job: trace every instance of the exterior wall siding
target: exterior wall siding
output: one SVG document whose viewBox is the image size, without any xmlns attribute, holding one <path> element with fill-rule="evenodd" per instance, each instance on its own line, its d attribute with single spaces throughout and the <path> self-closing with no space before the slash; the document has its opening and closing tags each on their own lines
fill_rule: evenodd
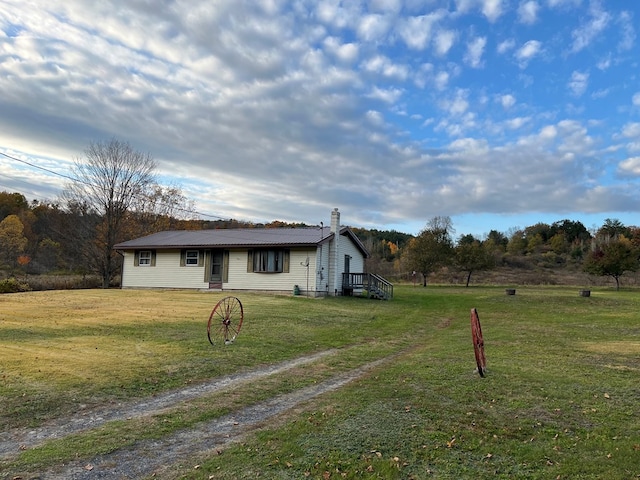
<svg viewBox="0 0 640 480">
<path fill-rule="evenodd" d="M 259 273 L 247 272 L 248 250 L 231 250 L 229 257 L 229 281 L 223 285 L 223 289 L 232 290 L 250 290 L 283 291 L 292 292 L 295 284 L 299 286 L 300 290 L 304 292 L 307 287 L 307 268 L 303 265 L 309 256 L 309 291 L 315 291 L 315 283 L 313 273 L 316 267 L 315 254 L 315 249 L 309 250 L 290 250 L 289 273 Z"/>
<path fill-rule="evenodd" d="M 315 276 L 316 292 L 321 295 L 326 295 L 329 291 L 329 273 L 330 251 L 329 244 L 326 243 L 319 246 L 317 250 L 315 263 L 317 267 L 315 270 Z"/>
<path fill-rule="evenodd" d="M 222 284 L 222 290 L 255 290 L 293 292 L 294 286 L 298 285 L 302 296 L 308 293 L 312 295 L 333 295 L 335 287 L 341 293 L 342 273 L 344 269 L 344 254 L 352 257 L 350 267 L 351 272 L 364 272 L 364 259 L 359 249 L 347 236 L 341 236 L 337 253 L 327 242 L 316 247 L 301 249 L 289 249 L 289 273 L 259 273 L 247 272 L 248 249 L 229 249 L 228 281 Z M 122 275 L 122 288 L 166 288 L 209 289 L 209 283 L 205 279 L 205 266 L 180 266 L 181 249 L 167 250 L 156 250 L 155 266 L 134 266 L 134 251 L 125 251 Z M 332 269 L 336 262 L 338 266 L 337 284 L 334 288 Z M 307 257 L 309 265 L 306 267 Z"/>
<path fill-rule="evenodd" d="M 204 266 L 180 266 L 180 250 L 159 250 L 157 253 L 155 266 L 134 266 L 134 251 L 124 252 L 124 257 L 122 281 L 122 287 L 128 288 L 135 287 L 162 288 L 193 288 L 197 289 L 208 288 L 208 282 L 204 281 Z"/>
</svg>

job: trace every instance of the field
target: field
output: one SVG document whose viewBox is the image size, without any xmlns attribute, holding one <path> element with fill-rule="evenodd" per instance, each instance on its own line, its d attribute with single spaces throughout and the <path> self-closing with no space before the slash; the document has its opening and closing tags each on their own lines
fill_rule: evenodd
<svg viewBox="0 0 640 480">
<path fill-rule="evenodd" d="M 497 287 L 403 286 L 396 286 L 394 300 L 385 302 L 346 297 L 321 299 L 240 293 L 244 309 L 244 326 L 235 344 L 210 346 L 205 325 L 215 303 L 226 294 L 182 291 L 85 290 L 34 292 L 0 295 L 0 479 L 94 478 L 281 479 L 315 478 L 445 479 L 484 478 L 561 479 L 632 479 L 640 476 L 640 291 L 597 287 L 588 298 L 579 296 L 577 287 L 518 287 L 514 297 Z M 485 379 L 476 372 L 469 322 L 471 308 L 477 308 L 483 328 L 488 369 Z"/>
</svg>

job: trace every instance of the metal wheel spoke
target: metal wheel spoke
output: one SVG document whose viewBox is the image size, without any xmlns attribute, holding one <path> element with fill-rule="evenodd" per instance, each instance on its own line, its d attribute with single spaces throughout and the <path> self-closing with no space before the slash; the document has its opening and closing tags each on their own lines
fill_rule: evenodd
<svg viewBox="0 0 640 480">
<path fill-rule="evenodd" d="M 207 330 L 209 342 L 213 345 L 217 342 L 223 344 L 228 344 L 234 341 L 239 333 L 243 322 L 243 308 L 240 300 L 235 297 L 228 296 L 220 300 L 216 305 L 210 315 Z"/>
</svg>

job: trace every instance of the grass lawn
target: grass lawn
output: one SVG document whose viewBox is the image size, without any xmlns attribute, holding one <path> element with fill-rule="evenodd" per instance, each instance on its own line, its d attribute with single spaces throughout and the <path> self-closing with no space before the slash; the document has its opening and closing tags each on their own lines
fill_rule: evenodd
<svg viewBox="0 0 640 480">
<path fill-rule="evenodd" d="M 145 438 L 159 438 L 273 396 L 286 393 L 380 358 L 396 355 L 357 380 L 281 416 L 278 421 L 212 457 L 189 459 L 164 471 L 165 478 L 212 479 L 267 478 L 372 478 L 389 479 L 534 478 L 628 479 L 640 477 L 640 291 L 601 289 L 581 298 L 576 287 L 519 287 L 514 297 L 497 287 L 395 286 L 393 301 L 384 302 L 353 298 L 309 299 L 302 297 L 237 294 L 245 309 L 245 323 L 235 345 L 212 347 L 206 338 L 206 321 L 215 303 L 226 294 L 179 291 L 87 290 L 20 293 L 0 296 L 0 432 L 19 427 L 35 428 L 45 421 L 83 410 L 137 398 L 325 350 L 338 348 L 338 354 L 276 377 L 193 401 L 151 418 L 114 422 L 63 440 L 53 440 L 0 463 L 0 478 L 10 478 L 19 471 L 23 478 L 69 460 L 117 450 Z M 488 371 L 485 379 L 476 374 L 469 322 L 471 307 L 478 310 L 484 335 Z"/>
</svg>

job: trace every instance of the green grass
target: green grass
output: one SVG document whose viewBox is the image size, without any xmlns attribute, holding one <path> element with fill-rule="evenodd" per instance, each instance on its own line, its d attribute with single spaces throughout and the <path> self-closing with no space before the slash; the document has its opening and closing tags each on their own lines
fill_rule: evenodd
<svg viewBox="0 0 640 480">
<path fill-rule="evenodd" d="M 349 385 L 309 402 L 254 435 L 212 457 L 187 459 L 163 473 L 166 478 L 210 479 L 267 478 L 379 478 L 383 479 L 538 478 L 630 479 L 640 476 L 640 354 L 639 291 L 603 289 L 581 298 L 576 287 L 519 287 L 515 296 L 507 296 L 501 287 L 395 286 L 395 300 L 383 302 L 352 298 L 309 299 L 297 297 L 238 294 L 245 308 L 245 325 L 235 345 L 212 348 L 206 338 L 206 319 L 221 294 L 175 291 L 120 291 L 33 292 L 0 296 L 0 401 L 4 407 L 0 427 L 36 426 L 49 419 L 117 400 L 135 398 L 331 348 L 339 348 L 337 355 L 256 383 L 189 402 L 163 414 L 143 419 L 107 423 L 98 429 L 29 449 L 0 467 L 0 472 L 33 472 L 72 459 L 113 451 L 144 438 L 157 438 L 309 384 L 391 354 L 398 355 Z M 469 326 L 470 308 L 478 309 L 484 335 L 488 369 L 486 379 L 476 374 Z"/>
</svg>

